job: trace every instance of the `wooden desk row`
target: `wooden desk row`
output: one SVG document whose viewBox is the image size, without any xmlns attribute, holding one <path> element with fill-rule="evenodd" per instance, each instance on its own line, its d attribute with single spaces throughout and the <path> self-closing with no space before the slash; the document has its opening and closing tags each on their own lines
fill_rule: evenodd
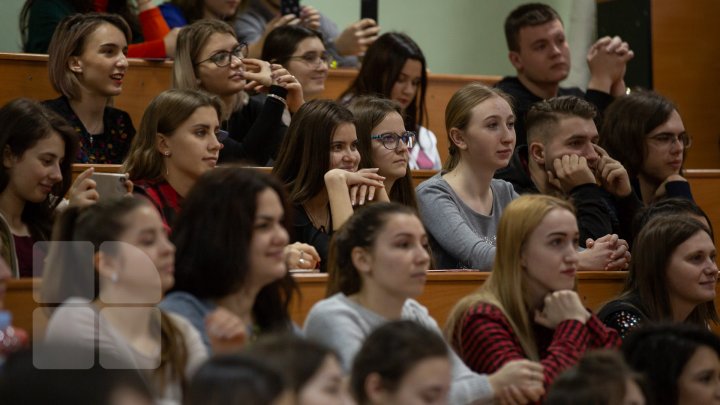
<svg viewBox="0 0 720 405">
<path fill-rule="evenodd" d="M 419 297 L 419 301 L 428 308 L 432 317 L 442 326 L 455 303 L 481 286 L 490 273 L 465 271 L 461 272 L 445 271 L 430 271 L 424 293 Z M 5 308 L 12 312 L 15 325 L 23 328 L 33 335 L 38 336 L 42 334 L 48 321 L 43 312 L 38 310 L 39 317 L 33 326 L 33 312 L 38 306 L 33 297 L 33 288 L 40 289 L 41 279 L 17 279 L 9 281 L 5 301 Z M 616 296 L 621 289 L 625 278 L 625 272 L 581 272 L 578 276 L 578 291 L 587 307 L 596 310 L 605 302 Z M 317 302 L 325 297 L 327 274 L 295 274 L 294 276 L 300 288 L 301 295 L 294 297 L 291 309 L 292 319 L 301 327 L 311 307 Z"/>
</svg>

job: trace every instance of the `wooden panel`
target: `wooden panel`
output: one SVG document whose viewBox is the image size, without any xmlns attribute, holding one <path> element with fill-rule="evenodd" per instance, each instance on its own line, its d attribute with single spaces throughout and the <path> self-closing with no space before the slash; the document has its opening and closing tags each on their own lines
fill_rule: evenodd
<svg viewBox="0 0 720 405">
<path fill-rule="evenodd" d="M 720 168 L 720 130 L 717 124 L 717 113 L 720 108 L 717 95 L 720 91 L 720 59 L 718 55 L 720 51 L 720 25 L 715 20 L 720 13 L 720 1 L 710 0 L 677 1 L 673 0 L 653 0 L 651 6 L 653 72 L 654 88 L 677 104 L 687 130 L 693 137 L 693 145 L 688 154 L 687 168 Z"/>
</svg>

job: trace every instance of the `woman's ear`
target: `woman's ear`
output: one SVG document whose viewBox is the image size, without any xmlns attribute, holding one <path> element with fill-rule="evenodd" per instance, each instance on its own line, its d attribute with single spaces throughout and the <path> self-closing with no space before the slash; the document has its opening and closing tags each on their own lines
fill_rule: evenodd
<svg viewBox="0 0 720 405">
<path fill-rule="evenodd" d="M 16 157 L 13 154 L 9 146 L 7 144 L 3 149 L 3 166 L 7 169 L 11 169 L 16 161 Z"/>
<path fill-rule="evenodd" d="M 79 57 L 75 56 L 73 56 L 69 58 L 68 63 L 68 69 L 73 72 L 79 74 L 83 73 L 83 67 Z"/>
<path fill-rule="evenodd" d="M 545 165 L 545 157 L 544 148 L 545 148 L 543 144 L 539 142 L 531 142 L 528 147 L 528 154 L 529 158 L 533 160 L 535 163 L 544 167 Z"/>
<path fill-rule="evenodd" d="M 381 377 L 378 373 L 374 372 L 366 376 L 364 387 L 365 391 L 370 403 L 377 404 L 389 403 L 387 400 L 387 393 L 383 386 Z"/>
<path fill-rule="evenodd" d="M 464 132 L 456 127 L 450 129 L 449 137 L 451 141 L 458 149 L 463 150 L 467 150 L 467 145 L 464 139 Z"/>
<path fill-rule="evenodd" d="M 160 154 L 166 156 L 170 156 L 171 152 L 170 143 L 170 138 L 163 134 L 158 132 L 156 140 L 156 148 Z"/>
<path fill-rule="evenodd" d="M 371 270 L 371 261 L 370 254 L 366 248 L 360 247 L 354 247 L 351 252 L 351 259 L 354 266 L 360 274 L 369 274 Z"/>
<path fill-rule="evenodd" d="M 101 251 L 95 252 L 94 259 L 94 263 L 98 273 L 101 278 L 103 278 L 114 281 L 117 281 L 120 269 L 120 267 L 117 258 L 107 253 Z"/>
</svg>

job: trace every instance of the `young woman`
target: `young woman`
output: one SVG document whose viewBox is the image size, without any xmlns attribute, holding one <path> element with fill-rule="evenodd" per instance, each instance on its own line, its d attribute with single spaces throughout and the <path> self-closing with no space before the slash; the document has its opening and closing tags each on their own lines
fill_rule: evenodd
<svg viewBox="0 0 720 405">
<path fill-rule="evenodd" d="M 134 6 L 127 0 L 26 0 L 20 15 L 20 25 L 24 52 L 33 53 L 47 53 L 49 44 L 58 24 L 66 17 L 76 14 L 86 14 L 94 12 L 110 13 L 126 21 L 132 33 L 133 43 L 129 46 L 128 55 L 135 58 L 158 58 L 173 57 L 178 30 L 170 30 L 158 8 L 154 5 L 152 0 L 136 0 Z"/>
<path fill-rule="evenodd" d="M 384 185 L 391 201 L 410 206 L 417 209 L 417 203 L 412 182 L 412 176 L 408 164 L 411 150 L 416 140 L 416 134 L 410 131 L 406 131 L 399 105 L 391 100 L 368 96 L 362 96 L 354 99 L 349 108 L 354 115 L 358 138 L 358 147 L 361 157 L 360 168 L 367 168 L 377 167 L 379 175 L 385 177 Z"/>
<path fill-rule="evenodd" d="M 634 370 L 643 374 L 647 386 L 648 404 L 667 405 L 686 405 L 699 404 L 716 405 L 720 404 L 720 339 L 705 327 L 694 325 L 672 324 L 674 325 L 649 325 L 638 329 L 623 342 L 622 351 L 627 362 Z"/>
<path fill-rule="evenodd" d="M 451 382 L 451 361 L 447 345 L 440 335 L 413 321 L 408 320 L 390 322 L 377 328 L 368 336 L 355 358 L 352 369 L 350 386 L 354 397 L 359 405 L 379 405 L 386 404 L 409 405 L 421 403 L 426 404 L 448 404 L 448 398 Z"/>
<path fill-rule="evenodd" d="M 353 215 L 334 236 L 330 260 L 332 267 L 328 284 L 328 297 L 314 305 L 306 319 L 304 329 L 307 337 L 334 348 L 340 356 L 344 369 L 348 371 L 363 342 L 373 329 L 391 320 L 405 319 L 415 321 L 441 335 L 440 330 L 425 308 L 414 299 L 422 293 L 430 262 L 426 232 L 412 208 L 394 203 L 376 203 L 363 208 Z M 540 365 L 527 361 L 511 364 L 491 376 L 472 373 L 457 356 L 451 353 L 453 379 L 450 392 L 451 403 L 466 403 L 491 400 L 494 394 L 501 395 L 513 384 L 531 398 L 537 399 L 542 391 Z"/>
<path fill-rule="evenodd" d="M 62 241 L 52 244 L 44 272 L 41 294 L 43 303 L 62 306 L 54 310 L 47 327 L 46 341 L 50 343 L 72 345 L 98 349 L 100 354 L 99 361 L 105 368 L 129 368 L 149 370 L 151 381 L 160 399 L 181 401 L 183 389 L 189 377 L 206 358 L 207 353 L 196 330 L 183 318 L 160 311 L 154 305 L 173 284 L 175 247 L 167 238 L 161 219 L 154 207 L 144 199 L 123 198 L 99 202 L 84 208 L 69 207 L 63 212 L 56 226 L 53 240 Z M 90 367 L 94 362 L 94 358 L 65 357 L 66 368 Z"/>
<path fill-rule="evenodd" d="M 520 197 L 507 206 L 498 227 L 498 250 L 491 275 L 479 291 L 461 300 L 452 311 L 449 317 L 447 329 L 449 339 L 458 353 L 472 370 L 483 373 L 493 373 L 511 360 L 524 358 L 540 362 L 543 366 L 543 382 L 547 388 L 560 372 L 576 363 L 587 350 L 601 348 L 615 348 L 620 342 L 617 333 L 603 325 L 582 303 L 574 289 L 578 264 L 578 229 L 573 207 L 570 203 L 547 195 L 529 195 Z"/>
<path fill-rule="evenodd" d="M 296 405 L 332 405 L 349 403 L 344 383 L 345 377 L 338 356 L 330 349 L 322 345 L 293 334 L 282 334 L 261 338 L 250 347 L 247 352 L 252 356 L 277 369 L 282 371 L 287 388 L 294 393 L 296 400 Z"/>
<path fill-rule="evenodd" d="M 339 98 L 344 102 L 348 102 L 354 97 L 364 95 L 379 95 L 390 99 L 400 104 L 405 121 L 405 128 L 416 133 L 418 137 L 416 145 L 410 149 L 410 159 L 409 164 L 411 169 L 441 169 L 441 163 L 435 134 L 422 125 L 427 125 L 425 100 L 427 85 L 427 71 L 425 57 L 417 44 L 406 33 L 390 32 L 382 35 L 369 47 L 362 60 L 362 66 L 356 78 L 347 90 Z"/>
<path fill-rule="evenodd" d="M 282 122 L 282 115 L 286 105 L 294 113 L 303 102 L 302 89 L 292 75 L 280 67 L 272 68 L 268 62 L 247 58 L 247 45 L 238 42 L 232 27 L 219 20 L 200 20 L 183 29 L 178 38 L 178 49 L 173 68 L 173 88 L 201 90 L 218 96 L 223 101 L 222 129 L 229 133 L 221 159 L 226 160 L 246 160 L 255 165 L 264 165 L 275 155 L 287 128 Z M 244 91 L 246 87 L 257 87 L 267 90 L 268 94 L 264 101 L 250 97 Z"/>
<path fill-rule="evenodd" d="M 220 129 L 220 121 L 222 106 L 218 98 L 198 91 L 182 90 L 168 90 L 155 97 L 146 109 L 141 122 L 139 133 L 132 143 L 129 155 L 123 166 L 123 170 L 135 184 L 135 192 L 146 195 L 160 211 L 164 223 L 171 228 L 180 209 L 180 203 L 201 175 L 216 166 L 220 151 L 223 147 L 220 141 L 223 135 Z"/>
<path fill-rule="evenodd" d="M 627 169 L 635 192 L 646 205 L 659 198 L 677 196 L 692 199 L 689 184 L 681 174 L 686 151 L 691 145 L 691 138 L 687 133 L 677 108 L 672 102 L 661 95 L 650 91 L 640 91 L 617 99 L 606 109 L 600 135 L 600 144 Z"/>
<path fill-rule="evenodd" d="M 24 99 L 15 99 L 0 109 L 0 147 L 3 151 L 3 164 L 0 170 L 0 218 L 4 221 L 12 236 L 3 235 L 4 248 L 9 250 L 4 256 L 10 259 L 8 263 L 14 263 L 13 255 L 17 256 L 13 277 L 33 277 L 33 246 L 35 242 L 49 240 L 56 207 L 71 188 L 71 163 L 77 147 L 77 139 L 73 129 L 69 127 L 64 119 L 35 101 Z M 86 190 L 80 189 L 77 182 L 71 192 L 71 201 Z M 87 172 L 80 177 L 87 177 Z"/>
<path fill-rule="evenodd" d="M 223 167 L 212 170 L 201 177 L 183 202 L 183 207 L 173 228 L 172 239 L 177 247 L 174 289 L 167 295 L 160 305 L 163 309 L 180 314 L 189 320 L 200 333 L 206 346 L 221 338 L 232 344 L 234 339 L 238 347 L 262 334 L 278 331 L 289 331 L 293 328 L 288 310 L 295 284 L 286 267 L 285 252 L 288 241 L 286 218 L 286 201 L 282 185 L 270 176 L 252 170 L 235 167 Z M 240 334 L 230 335 L 208 326 L 208 315 L 220 307 L 244 325 Z"/>
<path fill-rule="evenodd" d="M 297 241 L 313 245 L 319 254 L 321 271 L 326 271 L 328 246 L 332 232 L 340 228 L 352 214 L 354 204 L 362 205 L 367 200 L 389 201 L 383 185 L 384 178 L 377 174 L 377 169 L 358 169 L 360 158 L 353 114 L 343 106 L 328 100 L 312 100 L 304 105 L 294 117 L 282 145 L 272 172 L 281 179 L 289 190 L 289 198 L 294 207 L 294 236 Z M 327 156 L 327 159 L 317 159 L 318 156 Z"/>
<path fill-rule="evenodd" d="M 617 330 L 624 337 L 631 331 L 643 323 L 664 321 L 671 322 L 685 322 L 707 327 L 711 323 L 720 323 L 715 307 L 716 285 L 718 277 L 718 268 L 716 262 L 716 250 L 709 229 L 696 219 L 686 214 L 678 215 L 660 215 L 648 222 L 639 233 L 633 246 L 633 257 L 624 289 L 618 298 L 605 305 L 599 313 L 600 319 L 609 326 Z"/>
<path fill-rule="evenodd" d="M 62 95 L 57 99 L 46 101 L 45 105 L 64 117 L 75 129 L 80 137 L 80 148 L 74 162 L 85 163 L 120 164 L 125 158 L 136 130 L 127 112 L 108 106 L 111 97 L 121 94 L 123 80 L 128 68 L 126 55 L 130 32 L 128 25 L 123 19 L 115 15 L 91 13 L 74 15 L 63 20 L 58 26 L 50 44 L 48 70 L 53 88 Z"/>
<path fill-rule="evenodd" d="M 450 156 L 441 172 L 419 185 L 416 190 L 421 217 L 430 234 L 436 266 L 441 269 L 465 268 L 487 270 L 491 268 L 495 254 L 495 233 L 504 207 L 517 196 L 510 183 L 493 178 L 495 171 L 506 166 L 510 161 L 515 143 L 514 114 L 507 95 L 499 90 L 490 88 L 478 83 L 473 83 L 463 87 L 453 95 L 446 109 L 446 126 L 450 143 Z"/>
<path fill-rule="evenodd" d="M 332 60 L 331 56 L 327 53 L 320 33 L 311 29 L 297 25 L 286 25 L 272 30 L 266 37 L 262 50 L 261 59 L 274 64 L 279 64 L 286 68 L 295 77 L 302 87 L 304 98 L 309 99 L 318 98 L 325 89 L 325 83 Z"/>
</svg>

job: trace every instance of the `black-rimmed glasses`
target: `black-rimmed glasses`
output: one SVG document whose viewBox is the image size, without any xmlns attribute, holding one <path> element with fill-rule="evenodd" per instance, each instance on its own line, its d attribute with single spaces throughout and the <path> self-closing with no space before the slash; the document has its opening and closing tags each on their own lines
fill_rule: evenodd
<svg viewBox="0 0 720 405">
<path fill-rule="evenodd" d="M 227 66 L 231 63 L 232 57 L 242 60 L 247 56 L 248 52 L 248 46 L 244 43 L 240 43 L 234 48 L 230 51 L 220 51 L 214 54 L 208 58 L 197 63 L 194 65 L 198 65 L 208 61 L 212 61 L 215 65 L 219 67 L 223 67 Z"/>
<path fill-rule="evenodd" d="M 410 131 L 406 131 L 401 134 L 389 133 L 380 134 L 376 135 L 371 135 L 371 140 L 379 140 L 386 149 L 390 150 L 394 150 L 398 148 L 400 144 L 400 140 L 409 150 L 413 147 L 416 137 L 416 133 Z"/>
</svg>

